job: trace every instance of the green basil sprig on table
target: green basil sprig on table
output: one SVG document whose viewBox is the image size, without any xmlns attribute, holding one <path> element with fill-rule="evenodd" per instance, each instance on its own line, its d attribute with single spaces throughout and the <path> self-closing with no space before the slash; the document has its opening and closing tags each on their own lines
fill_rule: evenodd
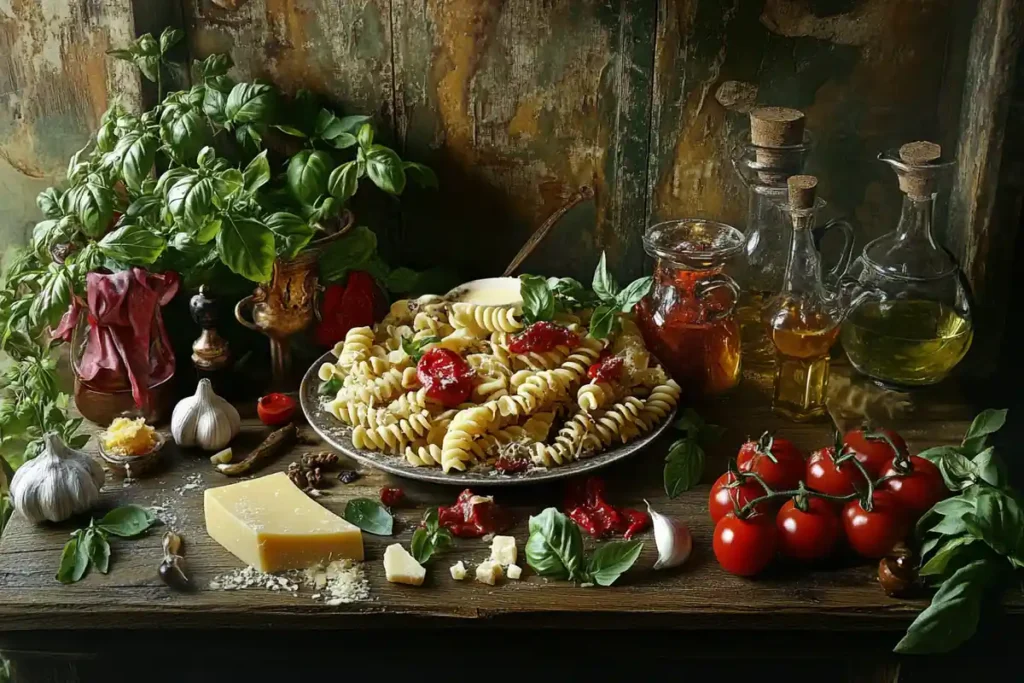
<svg viewBox="0 0 1024 683">
<path fill-rule="evenodd" d="M 704 447 L 721 436 L 723 429 L 719 426 L 707 423 L 694 411 L 688 408 L 673 426 L 684 432 L 684 436 L 672 444 L 666 457 L 663 476 L 665 492 L 672 499 L 697 485 L 703 476 L 705 464 L 705 454 Z"/>
<path fill-rule="evenodd" d="M 642 551 L 643 543 L 639 541 L 614 541 L 601 544 L 589 558 L 585 555 L 580 529 L 574 522 L 554 508 L 547 508 L 540 514 L 529 518 L 529 536 L 525 549 L 528 564 L 539 575 L 555 579 L 610 586 L 624 573 L 630 569 Z"/>
<path fill-rule="evenodd" d="M 372 534 L 383 536 L 390 536 L 393 532 L 393 517 L 385 506 L 378 501 L 367 498 L 356 498 L 348 501 L 343 515 L 344 519 L 358 527 L 362 530 Z"/>
<path fill-rule="evenodd" d="M 108 539 L 110 535 L 126 538 L 136 537 L 161 522 L 149 509 L 129 505 L 113 509 L 97 522 L 95 518 L 91 520 L 88 527 L 74 531 L 71 538 L 64 546 L 56 579 L 62 583 L 68 584 L 76 582 L 83 578 L 92 566 L 105 575 L 109 570 L 110 554 L 110 545 Z"/>
<path fill-rule="evenodd" d="M 412 537 L 410 547 L 412 556 L 421 564 L 425 564 L 434 554 L 447 548 L 452 544 L 453 538 L 449 530 L 439 525 L 439 517 L 437 508 L 432 508 L 424 514 L 422 525 L 415 530 Z"/>
<path fill-rule="evenodd" d="M 636 280 L 621 289 L 607 268 L 606 256 L 603 251 L 592 280 L 593 291 L 587 290 L 581 283 L 571 278 L 547 278 L 531 275 L 520 276 L 524 320 L 528 323 L 551 320 L 557 312 L 573 311 L 585 308 L 593 308 L 589 335 L 602 340 L 614 333 L 620 325 L 619 313 L 629 313 L 650 290 L 654 280 L 650 275 Z"/>
<path fill-rule="evenodd" d="M 987 442 L 988 437 L 1002 427 L 1006 418 L 1006 410 L 985 410 L 973 421 L 960 446 L 927 449 L 919 455 L 938 465 L 947 487 L 961 493 L 938 503 L 918 521 L 916 536 L 920 540 L 921 576 L 926 582 L 938 588 L 929 607 L 923 610 L 894 649 L 897 653 L 919 654 L 949 652 L 972 636 L 976 630 L 983 599 L 1004 587 L 1013 570 L 1024 568 L 1024 507 L 1017 493 L 1008 486 L 1004 466 Z"/>
</svg>

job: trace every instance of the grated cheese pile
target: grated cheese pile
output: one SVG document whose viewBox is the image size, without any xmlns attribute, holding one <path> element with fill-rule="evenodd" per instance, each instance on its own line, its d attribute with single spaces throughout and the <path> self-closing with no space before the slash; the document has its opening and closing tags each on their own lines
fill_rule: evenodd
<svg viewBox="0 0 1024 683">
<path fill-rule="evenodd" d="M 330 563 L 325 567 L 316 567 L 303 571 L 304 585 L 313 587 L 318 592 L 312 595 L 312 599 L 321 601 L 330 606 L 370 599 L 370 587 L 363 571 L 362 564 L 347 560 L 339 560 Z"/>
<path fill-rule="evenodd" d="M 145 423 L 144 418 L 130 419 L 117 416 L 103 434 L 103 446 L 108 453 L 119 455 L 140 455 L 148 453 L 155 447 L 157 442 L 155 430 Z"/>
<path fill-rule="evenodd" d="M 215 577 L 209 584 L 210 590 L 238 590 L 250 588 L 262 588 L 272 591 L 286 591 L 294 593 L 298 591 L 299 587 L 297 583 L 285 577 L 266 573 L 259 570 L 252 566 L 248 567 Z"/>
</svg>

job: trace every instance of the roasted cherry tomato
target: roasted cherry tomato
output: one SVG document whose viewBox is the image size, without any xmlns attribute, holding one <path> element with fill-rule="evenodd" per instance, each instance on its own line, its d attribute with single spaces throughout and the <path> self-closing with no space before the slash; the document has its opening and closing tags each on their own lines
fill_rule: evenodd
<svg viewBox="0 0 1024 683">
<path fill-rule="evenodd" d="M 895 431 L 887 429 L 872 430 L 856 430 L 847 432 L 843 438 L 843 442 L 846 447 L 856 453 L 856 457 L 872 477 L 878 478 L 885 467 L 898 455 L 907 453 L 907 445 L 903 438 Z M 900 452 L 895 454 L 892 447 L 884 439 L 873 436 L 884 434 Z"/>
<path fill-rule="evenodd" d="M 719 477 L 711 488 L 709 499 L 709 512 L 712 520 L 715 524 L 728 513 L 741 509 L 749 502 L 766 494 L 765 490 L 754 479 L 748 479 L 732 487 L 728 486 L 737 481 L 737 476 L 731 472 L 726 472 Z M 756 505 L 755 510 L 766 515 L 770 509 L 770 501 L 765 501 Z"/>
<path fill-rule="evenodd" d="M 268 426 L 276 426 L 285 424 L 291 420 L 296 410 L 296 401 L 286 394 L 278 393 L 270 393 L 258 399 L 257 406 L 258 416 L 262 423 Z"/>
<path fill-rule="evenodd" d="M 842 527 L 835 509 L 824 499 L 813 497 L 807 497 L 807 510 L 800 510 L 796 503 L 795 499 L 791 499 L 782 506 L 776 518 L 779 548 L 782 554 L 789 557 L 806 561 L 816 561 L 828 556 L 834 548 L 842 532 Z"/>
<path fill-rule="evenodd" d="M 382 504 L 389 507 L 398 507 L 404 500 L 404 492 L 402 488 L 384 487 L 380 489 L 380 499 Z"/>
<path fill-rule="evenodd" d="M 872 499 L 872 510 L 865 510 L 860 499 L 848 502 L 842 512 L 844 530 L 850 546 L 860 555 L 870 558 L 880 558 L 886 555 L 895 545 L 906 537 L 910 524 L 906 511 L 899 505 L 891 492 L 884 490 L 875 490 Z"/>
<path fill-rule="evenodd" d="M 624 364 L 624 358 L 620 356 L 610 356 L 591 365 L 588 369 L 587 375 L 591 380 L 608 382 L 620 380 Z"/>
<path fill-rule="evenodd" d="M 467 400 L 473 386 L 473 370 L 460 355 L 449 349 L 435 346 L 427 350 L 417 364 L 417 377 L 426 390 L 428 396 L 448 407 L 454 407 Z"/>
<path fill-rule="evenodd" d="M 579 337 L 572 331 L 560 325 L 551 322 L 541 321 L 532 324 L 521 333 L 512 338 L 508 347 L 510 352 L 520 354 L 534 352 L 548 352 L 559 346 L 577 347 L 579 343 Z"/>
<path fill-rule="evenodd" d="M 837 466 L 836 461 L 836 447 L 827 447 L 814 452 L 807 463 L 806 480 L 807 487 L 813 490 L 833 496 L 847 496 L 858 490 L 866 490 L 867 484 L 865 478 L 852 460 L 846 460 Z"/>
<path fill-rule="evenodd" d="M 939 468 L 931 462 L 917 456 L 909 456 L 910 469 L 901 465 L 899 459 L 894 459 L 881 472 L 882 477 L 895 477 L 883 483 L 883 487 L 890 492 L 899 505 L 907 511 L 913 521 L 926 512 L 936 503 L 948 496 L 949 492 L 945 485 Z"/>
<path fill-rule="evenodd" d="M 757 441 L 749 441 L 741 446 L 737 459 L 738 469 L 742 472 L 752 472 L 760 476 L 768 486 L 777 491 L 792 489 L 796 487 L 804 475 L 805 469 L 805 458 L 793 443 L 782 437 L 773 437 L 767 432 Z"/>
<path fill-rule="evenodd" d="M 753 515 L 746 519 L 740 519 L 730 512 L 717 523 L 714 531 L 713 548 L 715 556 L 722 568 L 733 574 L 741 576 L 752 576 L 762 571 L 771 561 L 775 553 L 777 542 L 777 533 L 773 517 L 765 515 Z"/>
</svg>

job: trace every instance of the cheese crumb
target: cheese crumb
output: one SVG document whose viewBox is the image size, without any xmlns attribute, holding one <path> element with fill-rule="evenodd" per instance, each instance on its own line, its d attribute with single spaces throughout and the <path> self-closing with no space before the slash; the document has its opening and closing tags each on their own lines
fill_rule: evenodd
<svg viewBox="0 0 1024 683">
<path fill-rule="evenodd" d="M 450 572 L 453 579 L 457 581 L 461 581 L 465 579 L 467 575 L 467 570 L 463 562 L 460 561 L 450 567 Z"/>
<path fill-rule="evenodd" d="M 517 560 L 517 551 L 515 538 L 511 536 L 499 536 L 492 538 L 491 555 L 490 559 L 502 566 L 507 566 L 515 564 Z"/>
<path fill-rule="evenodd" d="M 494 561 L 489 559 L 477 566 L 476 573 L 476 580 L 483 583 L 493 586 L 503 577 L 503 571 L 501 566 Z"/>
<path fill-rule="evenodd" d="M 419 586 L 423 584 L 426 572 L 425 568 L 414 559 L 404 547 L 396 543 L 387 547 L 384 554 L 383 562 L 387 581 L 394 583 L 401 583 L 410 585 Z"/>
<path fill-rule="evenodd" d="M 518 580 L 521 578 L 522 570 L 518 565 L 514 564 L 509 564 L 507 571 L 507 578 L 514 580 Z"/>
</svg>

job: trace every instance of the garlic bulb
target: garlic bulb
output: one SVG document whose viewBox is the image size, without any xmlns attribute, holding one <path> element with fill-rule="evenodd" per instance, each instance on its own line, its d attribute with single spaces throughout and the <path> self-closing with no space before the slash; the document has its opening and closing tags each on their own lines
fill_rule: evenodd
<svg viewBox="0 0 1024 683">
<path fill-rule="evenodd" d="M 176 445 L 189 447 L 194 446 L 210 451 L 222 450 L 240 431 L 240 417 L 238 411 L 228 402 L 214 393 L 209 379 L 200 379 L 196 392 L 193 396 L 183 399 L 176 405 L 172 414 L 171 433 Z"/>
<path fill-rule="evenodd" d="M 656 570 L 678 566 L 684 563 L 690 555 L 692 548 L 692 537 L 688 528 L 684 523 L 656 512 L 651 507 L 649 502 L 645 501 L 652 519 L 656 544 L 659 556 L 653 568 Z"/>
<path fill-rule="evenodd" d="M 36 458 L 22 465 L 15 474 L 10 484 L 10 494 L 14 508 L 32 522 L 38 523 L 44 520 L 59 522 L 90 509 L 98 502 L 105 475 L 101 465 L 86 454 L 69 448 L 56 433 L 49 433 L 44 438 L 44 446 Z"/>
</svg>

